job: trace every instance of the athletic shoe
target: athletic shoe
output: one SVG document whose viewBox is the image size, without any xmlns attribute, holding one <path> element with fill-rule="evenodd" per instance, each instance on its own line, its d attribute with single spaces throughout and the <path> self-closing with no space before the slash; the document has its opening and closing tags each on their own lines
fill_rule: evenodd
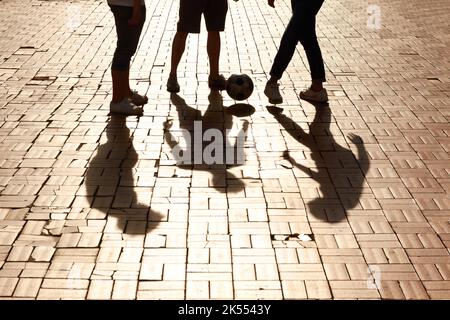
<svg viewBox="0 0 450 320">
<path fill-rule="evenodd" d="M 323 89 L 319 91 L 314 91 L 310 88 L 308 89 L 300 92 L 300 98 L 309 101 L 324 103 L 328 102 L 328 97 L 327 92 L 325 88 L 321 88 Z"/>
<path fill-rule="evenodd" d="M 268 97 L 269 101 L 269 103 L 274 104 L 281 104 L 283 101 L 283 99 L 279 91 L 279 84 L 277 83 L 267 82 L 265 87 L 264 94 Z"/>
<path fill-rule="evenodd" d="M 227 83 L 227 82 L 224 76 L 222 75 L 220 75 L 216 77 L 209 76 L 208 81 L 208 85 L 210 89 L 215 90 L 219 90 L 221 91 L 226 89 Z"/>
<path fill-rule="evenodd" d="M 167 83 L 167 91 L 171 93 L 176 93 L 180 92 L 180 87 L 176 77 L 169 76 Z"/>
<path fill-rule="evenodd" d="M 137 106 L 140 106 L 145 105 L 148 101 L 148 97 L 144 95 L 140 95 L 136 90 L 132 90 L 131 102 Z"/>
<path fill-rule="evenodd" d="M 121 101 L 116 103 L 111 102 L 110 105 L 110 112 L 119 114 L 128 115 L 142 115 L 143 113 L 143 108 L 140 106 L 135 105 L 131 100 L 130 98 L 125 98 Z"/>
</svg>

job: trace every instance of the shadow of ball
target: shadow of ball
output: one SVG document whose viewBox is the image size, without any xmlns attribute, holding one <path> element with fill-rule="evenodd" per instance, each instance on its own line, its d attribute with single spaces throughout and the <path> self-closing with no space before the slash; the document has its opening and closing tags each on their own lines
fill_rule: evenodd
<svg viewBox="0 0 450 320">
<path fill-rule="evenodd" d="M 225 108 L 225 112 L 232 115 L 236 117 L 245 117 L 250 116 L 255 112 L 255 108 L 252 106 L 248 104 L 242 103 L 238 103 Z"/>
</svg>

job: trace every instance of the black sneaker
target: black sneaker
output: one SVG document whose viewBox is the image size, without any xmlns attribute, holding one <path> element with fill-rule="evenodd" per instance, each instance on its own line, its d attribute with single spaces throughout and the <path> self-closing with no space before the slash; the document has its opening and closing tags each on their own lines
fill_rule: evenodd
<svg viewBox="0 0 450 320">
<path fill-rule="evenodd" d="M 176 93 L 180 92 L 180 87 L 176 77 L 169 77 L 168 81 L 167 82 L 167 91 L 171 93 Z"/>
</svg>

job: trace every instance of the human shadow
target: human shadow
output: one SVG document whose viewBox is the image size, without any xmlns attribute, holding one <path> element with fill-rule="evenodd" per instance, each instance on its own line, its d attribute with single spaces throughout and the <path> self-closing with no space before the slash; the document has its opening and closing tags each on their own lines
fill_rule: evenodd
<svg viewBox="0 0 450 320">
<path fill-rule="evenodd" d="M 288 150 L 284 152 L 283 157 L 319 184 L 319 196 L 313 200 L 307 203 L 308 212 L 318 219 L 333 222 L 338 222 L 344 219 L 348 211 L 358 205 L 364 186 L 365 177 L 370 165 L 370 160 L 367 154 L 362 138 L 354 134 L 348 134 L 348 139 L 357 147 L 357 154 L 356 158 L 351 150 L 343 147 L 336 142 L 330 130 L 331 118 L 331 111 L 328 104 L 313 104 L 316 110 L 314 120 L 309 126 L 309 133 L 305 132 L 297 123 L 282 113 L 282 109 L 275 107 L 267 107 L 268 110 L 283 127 L 290 136 L 310 150 L 310 155 L 315 165 L 315 171 L 300 163 L 291 156 Z"/>
<path fill-rule="evenodd" d="M 173 157 L 178 167 L 211 173 L 212 178 L 207 187 L 212 187 L 221 192 L 238 192 L 244 188 L 244 182 L 226 168 L 244 164 L 245 158 L 244 145 L 249 123 L 245 119 L 241 129 L 234 127 L 232 112 L 227 112 L 223 105 L 223 99 L 219 91 L 213 89 L 208 96 L 209 105 L 202 117 L 201 111 L 189 106 L 183 98 L 177 94 L 171 94 L 171 101 L 177 111 L 179 122 L 179 127 L 171 120 L 166 121 L 164 125 L 165 131 L 165 140 L 169 146 Z M 248 105 L 250 112 L 252 107 Z"/>
<path fill-rule="evenodd" d="M 117 228 L 111 228 L 112 232 L 122 232 L 128 234 L 145 234 L 150 231 L 147 227 L 148 221 L 159 221 L 160 214 L 152 211 L 150 207 L 151 187 L 136 187 L 134 172 L 134 168 L 139 158 L 133 144 L 133 139 L 127 126 L 125 116 L 112 114 L 106 128 L 106 141 L 102 141 L 88 165 L 85 177 L 86 194 L 92 199 L 90 208 L 99 210 L 108 216 L 113 216 L 117 218 Z M 139 188 L 139 195 L 135 190 Z"/>
</svg>

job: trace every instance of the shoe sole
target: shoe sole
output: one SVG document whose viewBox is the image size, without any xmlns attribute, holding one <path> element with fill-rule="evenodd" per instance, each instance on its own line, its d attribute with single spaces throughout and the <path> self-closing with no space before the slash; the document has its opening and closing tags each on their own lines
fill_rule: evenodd
<svg viewBox="0 0 450 320">
<path fill-rule="evenodd" d="M 321 103 L 328 103 L 328 100 L 318 100 L 313 98 L 305 97 L 301 95 L 300 94 L 300 98 L 303 100 L 312 102 Z"/>
</svg>

